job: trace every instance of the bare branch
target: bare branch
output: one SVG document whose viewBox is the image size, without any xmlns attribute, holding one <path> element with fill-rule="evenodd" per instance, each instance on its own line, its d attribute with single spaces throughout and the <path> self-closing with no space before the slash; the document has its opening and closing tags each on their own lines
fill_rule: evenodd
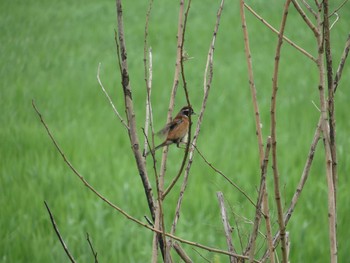
<svg viewBox="0 0 350 263">
<path fill-rule="evenodd" d="M 94 262 L 97 263 L 98 263 L 97 255 L 97 251 L 96 253 L 91 242 L 90 237 L 89 239 L 89 235 L 87 232 L 87 241 L 94 257 Z"/>
<path fill-rule="evenodd" d="M 227 216 L 226 208 L 225 207 L 223 193 L 221 192 L 217 192 L 217 196 L 221 213 L 221 217 L 223 225 L 226 238 L 226 242 L 228 247 L 228 251 L 235 253 L 236 253 L 232 241 L 232 228 L 229 223 Z M 236 258 L 232 257 L 230 257 L 230 262 L 233 263 L 237 263 L 237 262 Z"/>
<path fill-rule="evenodd" d="M 53 214 L 52 214 L 48 205 L 46 201 L 44 201 L 44 203 L 49 214 L 50 218 L 51 221 L 54 229 L 59 239 L 61 244 L 63 247 L 65 252 L 72 263 L 73 263 L 77 262 L 75 260 L 69 251 L 69 250 L 62 237 L 60 233 L 54 218 Z"/>
<path fill-rule="evenodd" d="M 102 90 L 107 98 L 109 102 L 112 107 L 115 114 L 119 119 L 126 129 L 129 130 L 129 128 L 127 124 L 121 116 L 118 111 L 114 105 L 112 100 L 111 99 L 109 95 L 105 89 L 100 78 L 100 71 L 101 63 L 98 64 L 97 75 L 97 79 L 100 86 Z"/>
</svg>

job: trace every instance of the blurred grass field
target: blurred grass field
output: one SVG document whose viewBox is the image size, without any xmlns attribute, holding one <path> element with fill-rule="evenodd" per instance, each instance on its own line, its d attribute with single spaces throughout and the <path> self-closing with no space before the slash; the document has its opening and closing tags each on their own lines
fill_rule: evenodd
<svg viewBox="0 0 350 263">
<path fill-rule="evenodd" d="M 152 233 L 127 220 L 89 192 L 67 167 L 53 146 L 30 104 L 33 98 L 54 135 L 68 158 L 89 183 L 110 200 L 138 219 L 149 213 L 126 133 L 100 89 L 96 80 L 97 66 L 101 62 L 101 78 L 119 111 L 123 113 L 123 98 L 118 69 L 114 33 L 116 26 L 115 1 L 37 1 L 29 0 L 24 3 L 17 1 L 1 1 L 0 6 L 0 53 L 2 64 L 0 71 L 1 86 L 0 167 L 0 262 L 67 262 L 67 258 L 54 232 L 44 205 L 44 199 L 48 202 L 64 239 L 78 262 L 89 262 L 93 258 L 85 237 L 88 232 L 101 262 L 149 262 L 151 257 Z M 198 147 L 211 163 L 239 185 L 255 200 L 259 177 L 258 153 L 253 111 L 248 83 L 238 1 L 226 1 L 214 53 L 214 78 L 199 140 Z M 317 73 L 315 64 L 285 43 L 282 50 L 277 108 L 277 134 L 280 178 L 284 207 L 288 206 L 303 168 L 319 115 L 312 101 L 318 105 Z M 251 219 L 254 208 L 219 175 L 214 173 L 196 154 L 177 232 L 178 236 L 207 245 L 224 249 L 226 245 L 215 192 L 224 191 L 232 226 L 234 213 Z M 329 262 L 327 208 L 327 187 L 324 169 L 323 145 L 320 140 L 308 182 L 287 228 L 291 239 L 291 262 Z M 152 97 L 155 128 L 160 129 L 165 124 L 167 107 L 174 74 L 178 9 L 177 1 L 154 2 L 150 21 L 149 42 L 153 51 L 153 84 Z M 206 58 L 215 22 L 219 1 L 192 1 L 186 33 L 185 48 L 192 59 L 185 63 L 186 77 L 191 100 L 195 110 L 199 111 L 203 93 L 203 78 Z M 350 146 L 349 97 L 350 67 L 347 61 L 336 97 L 336 108 L 339 180 L 338 191 L 338 228 L 339 262 L 345 262 L 350 244 L 347 231 L 350 214 L 348 207 L 350 202 L 349 192 Z M 148 6 L 147 1 L 124 1 L 125 31 L 131 82 L 139 132 L 144 125 L 145 91 L 143 60 L 143 45 L 145 16 Z M 269 114 L 272 72 L 277 37 L 247 12 L 247 17 L 264 138 L 269 134 Z M 314 55 L 317 51 L 313 36 L 303 24 L 301 19 L 291 7 L 286 30 L 286 35 Z M 333 64 L 336 69 L 349 30 L 350 9 L 348 4 L 339 11 L 340 19 L 331 31 L 333 44 Z M 258 1 L 250 4 L 274 26 L 278 28 L 283 2 L 274 0 L 269 3 Z M 171 146 L 168 160 L 167 183 L 177 174 L 183 151 Z M 164 209 L 166 224 L 170 227 L 181 183 L 181 179 L 166 200 Z M 202 255 L 212 261 L 227 262 L 227 257 L 196 249 Z M 236 216 L 244 241 L 251 225 Z M 190 246 L 182 246 L 197 263 L 204 259 Z M 185 104 L 184 94 L 180 86 L 176 101 L 176 111 Z M 278 229 L 272 193 L 269 204 L 274 218 L 274 229 Z M 234 230 L 234 241 L 240 253 L 238 235 Z M 337 7 L 342 1 L 331 2 L 331 8 Z M 273 185 L 270 177 L 267 186 L 272 189 Z"/>
</svg>

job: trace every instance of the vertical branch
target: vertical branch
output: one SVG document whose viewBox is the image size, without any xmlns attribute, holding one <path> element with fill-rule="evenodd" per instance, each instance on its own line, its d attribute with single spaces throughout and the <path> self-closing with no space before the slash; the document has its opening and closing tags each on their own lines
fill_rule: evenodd
<svg viewBox="0 0 350 263">
<path fill-rule="evenodd" d="M 240 13 L 241 17 L 243 34 L 244 38 L 245 53 L 247 62 L 249 83 L 252 99 L 255 116 L 256 136 L 257 134 L 258 140 L 259 156 L 260 162 L 258 163 L 261 163 L 264 157 L 264 152 L 263 137 L 261 129 L 261 123 L 259 109 L 257 100 L 256 89 L 254 79 L 252 62 L 251 55 L 249 40 L 248 32 L 245 15 L 244 6 L 244 0 L 240 0 Z"/>
<path fill-rule="evenodd" d="M 325 84 L 324 73 L 325 75 L 324 54 L 324 27 L 321 15 L 322 13 L 322 6 L 318 4 L 318 16 L 317 14 L 318 29 L 321 35 L 317 38 L 318 46 L 318 63 L 317 63 L 319 71 L 319 93 L 320 99 L 321 119 L 321 126 L 323 135 L 323 139 L 325 151 L 326 173 L 327 182 L 328 188 L 328 209 L 329 229 L 330 249 L 330 253 L 331 263 L 337 263 L 337 250 L 336 227 L 336 216 L 334 184 L 332 164 L 333 163 L 331 150 L 330 137 L 329 126 L 327 114 L 327 105 L 324 86 Z"/>
<path fill-rule="evenodd" d="M 231 233 L 232 235 L 232 228 L 229 223 L 225 206 L 224 201 L 223 193 L 221 192 L 217 192 L 217 196 L 221 213 L 221 217 L 223 225 L 227 243 L 228 249 L 229 252 L 236 253 L 232 241 Z M 235 257 L 231 256 L 230 257 L 230 263 L 237 263 L 237 259 Z"/>
<path fill-rule="evenodd" d="M 271 102 L 271 128 L 272 150 L 272 164 L 274 183 L 274 190 L 278 216 L 278 221 L 280 232 L 281 244 L 282 258 L 282 262 L 287 263 L 286 239 L 285 232 L 285 226 L 283 218 L 283 211 L 281 198 L 280 193 L 279 184 L 279 177 L 277 157 L 277 151 L 276 128 L 276 104 L 278 84 L 278 74 L 280 57 L 281 49 L 283 41 L 283 36 L 287 18 L 288 14 L 288 10 L 291 0 L 286 0 L 284 7 L 283 14 L 278 37 L 278 42 L 276 50 L 273 77 L 272 93 Z"/>
<path fill-rule="evenodd" d="M 336 206 L 337 182 L 337 166 L 336 143 L 336 132 L 335 113 L 334 115 L 335 110 L 334 97 L 333 68 L 332 63 L 331 44 L 331 40 L 329 20 L 328 0 L 324 0 L 323 3 L 324 12 L 323 17 L 323 24 L 324 40 L 326 60 L 327 75 L 328 93 L 328 108 L 329 122 L 330 143 L 330 147 L 332 159 L 332 171 L 334 192 L 335 206 Z"/>
</svg>

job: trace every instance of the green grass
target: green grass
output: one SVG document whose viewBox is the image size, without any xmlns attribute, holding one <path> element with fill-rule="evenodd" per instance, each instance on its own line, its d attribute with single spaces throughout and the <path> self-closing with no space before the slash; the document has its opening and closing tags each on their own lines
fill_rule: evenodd
<svg viewBox="0 0 350 263">
<path fill-rule="evenodd" d="M 86 241 L 86 231 L 90 235 L 101 262 L 148 262 L 151 257 L 152 233 L 127 220 L 89 192 L 67 167 L 53 146 L 30 104 L 33 98 L 67 157 L 79 171 L 100 193 L 138 219 L 149 213 L 125 130 L 113 113 L 98 85 L 96 75 L 98 63 L 102 63 L 101 78 L 121 113 L 124 113 L 122 92 L 116 59 L 114 36 L 116 18 L 114 1 L 42 1 L 3 1 L 0 5 L 1 44 L 0 49 L 1 66 L 0 127 L 0 208 L 0 262 L 66 262 L 67 258 L 54 233 L 44 205 L 44 199 L 50 205 L 62 235 L 74 256 L 80 262 L 91 261 L 92 256 Z M 227 1 L 223 14 L 214 56 L 214 79 L 198 144 L 207 159 L 243 188 L 255 200 L 259 177 L 258 154 L 251 99 L 248 85 L 238 3 Z M 288 205 L 304 165 L 319 113 L 310 101 L 318 104 L 317 73 L 315 65 L 294 49 L 284 43 L 282 53 L 277 108 L 279 166 L 284 207 Z M 230 206 L 231 225 L 233 221 L 232 211 L 246 217 L 252 217 L 254 208 L 221 177 L 208 168 L 196 154 L 177 232 L 180 237 L 215 247 L 226 248 L 215 192 L 223 191 Z M 308 182 L 287 229 L 291 233 L 291 262 L 327 262 L 329 257 L 327 218 L 327 188 L 324 167 L 323 145 L 319 144 Z M 153 104 L 156 129 L 160 129 L 164 124 L 174 72 L 178 7 L 174 1 L 154 2 L 150 24 L 149 42 L 153 50 Z M 185 46 L 187 52 L 194 58 L 185 64 L 187 84 L 194 109 L 199 112 L 203 90 L 203 72 L 219 2 L 205 1 L 193 1 L 188 21 Z M 350 219 L 348 208 L 349 168 L 350 126 L 348 111 L 350 71 L 347 62 L 336 97 L 339 184 L 338 189 L 338 227 L 339 261 L 344 263 L 349 245 L 347 234 L 347 225 Z M 145 97 L 143 65 L 143 35 L 145 14 L 148 7 L 146 1 L 124 1 L 126 40 L 131 83 L 140 136 L 143 124 Z M 276 37 L 253 17 L 247 13 L 256 82 L 265 138 L 269 133 L 269 115 L 271 83 Z M 316 55 L 316 47 L 311 34 L 293 9 L 288 19 L 286 31 L 288 36 L 311 53 Z M 349 29 L 348 23 L 350 14 L 347 4 L 340 12 L 341 19 L 332 30 L 334 65 L 338 63 Z M 278 28 L 282 4 L 276 1 L 268 7 L 262 2 L 251 4 L 273 25 Z M 166 225 L 170 227 L 181 182 L 180 180 L 164 204 Z M 169 155 L 167 183 L 174 177 L 179 167 L 182 151 L 171 146 Z M 204 257 L 226 263 L 226 257 L 199 250 Z M 189 246 L 183 246 L 196 263 L 203 259 Z M 181 87 L 177 96 L 176 111 L 186 102 Z M 250 229 L 250 225 L 237 218 L 244 236 Z M 270 204 L 276 229 L 276 211 L 271 193 Z M 273 185 L 270 177 L 267 185 L 271 190 Z M 235 244 L 240 244 L 234 231 Z"/>
</svg>

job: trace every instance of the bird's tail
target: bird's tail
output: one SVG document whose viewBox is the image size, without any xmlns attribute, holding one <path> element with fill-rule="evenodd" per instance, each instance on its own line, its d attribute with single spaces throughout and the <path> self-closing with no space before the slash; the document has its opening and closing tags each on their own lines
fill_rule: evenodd
<svg viewBox="0 0 350 263">
<path fill-rule="evenodd" d="M 146 157 L 152 152 L 154 153 L 155 151 L 165 146 L 171 144 L 167 141 L 166 141 L 161 144 L 157 146 L 152 150 L 150 150 L 144 154 L 144 157 Z"/>
</svg>

